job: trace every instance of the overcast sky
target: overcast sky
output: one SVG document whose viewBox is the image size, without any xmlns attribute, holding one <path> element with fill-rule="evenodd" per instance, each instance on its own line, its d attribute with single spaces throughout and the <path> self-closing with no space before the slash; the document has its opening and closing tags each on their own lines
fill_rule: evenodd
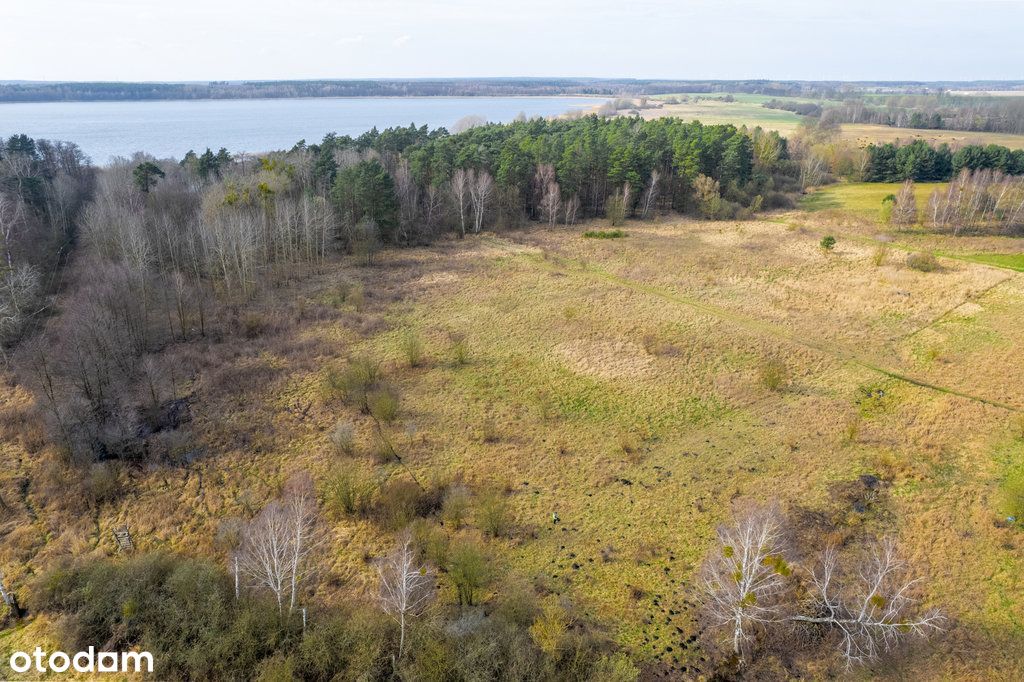
<svg viewBox="0 0 1024 682">
<path fill-rule="evenodd" d="M 275 0 L 0 0 L 0 80 L 172 80 L 497 76 L 585 76 L 654 78 L 898 79 L 1024 79 L 1024 0 L 506 0 Z"/>
</svg>

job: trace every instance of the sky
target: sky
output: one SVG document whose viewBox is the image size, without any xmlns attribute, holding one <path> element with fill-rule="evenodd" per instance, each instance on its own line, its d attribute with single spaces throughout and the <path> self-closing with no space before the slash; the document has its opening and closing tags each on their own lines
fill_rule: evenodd
<svg viewBox="0 0 1024 682">
<path fill-rule="evenodd" d="M 512 76 L 570 76 L 690 79 L 929 80 L 1024 79 L 1024 0 L 527 0 L 273 0 L 0 0 L 0 80 L 107 80 L 134 81 L 338 78 L 408 78 Z"/>
</svg>

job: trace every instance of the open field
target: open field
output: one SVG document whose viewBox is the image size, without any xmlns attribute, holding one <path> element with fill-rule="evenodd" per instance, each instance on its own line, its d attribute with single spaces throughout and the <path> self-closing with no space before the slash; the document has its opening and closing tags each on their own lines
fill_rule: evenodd
<svg viewBox="0 0 1024 682">
<path fill-rule="evenodd" d="M 36 516 L 23 510 L 7 520 L 20 525 L 6 547 L 30 565 L 69 554 L 112 553 L 109 528 L 129 520 L 139 546 L 227 557 L 219 539 L 226 523 L 272 495 L 291 471 L 305 467 L 322 487 L 339 470 L 364 473 L 369 480 L 465 480 L 473 490 L 500 490 L 515 519 L 508 537 L 485 541 L 497 565 L 542 593 L 565 595 L 642 660 L 663 662 L 690 677 L 702 674 L 705 655 L 697 645 L 695 572 L 735 500 L 778 500 L 798 518 L 828 520 L 800 531 L 855 539 L 864 533 L 896 535 L 924 581 L 924 600 L 950 616 L 949 633 L 904 661 L 871 671 L 895 679 L 1011 679 L 1024 674 L 1024 587 L 1020 531 L 999 525 L 999 482 L 1024 456 L 1018 423 L 1024 407 L 1024 354 L 1020 353 L 1024 276 L 1012 270 L 949 258 L 936 273 L 910 271 L 896 249 L 876 265 L 869 221 L 796 212 L 765 221 L 630 223 L 622 239 L 582 239 L 582 227 L 531 230 L 387 253 L 377 268 L 340 263 L 284 288 L 263 310 L 267 330 L 230 349 L 210 341 L 212 357 L 189 381 L 198 434 L 208 455 L 185 469 L 138 470 L 124 475 L 131 494 L 88 515 Z M 322 393 L 323 371 L 353 355 L 375 358 L 402 396 L 398 422 L 386 428 L 404 466 L 376 464 L 370 418 Z M 371 521 L 332 516 L 328 571 L 320 579 L 328 599 L 347 600 L 375 589 L 369 558 L 386 550 L 389 536 Z M 23 437 L 3 442 L 3 497 L 18 500 L 17 480 L 47 481 L 46 460 L 28 453 Z M 356 457 L 334 455 L 326 435 L 339 418 L 355 423 Z M 931 248 L 995 254 L 1001 243 L 929 237 Z M 56 493 L 43 485 L 24 491 L 25 510 L 50 506 Z M 424 362 L 409 368 L 402 345 L 412 332 L 423 342 Z M 885 484 L 864 508 L 857 476 L 876 474 Z M 772 360 L 785 366 L 783 385 L 771 390 L 758 377 Z M 826 229 L 840 236 L 835 252 L 824 254 L 817 243 Z M 25 404 L 24 392 L 7 390 L 3 407 L 11 413 Z M 472 521 L 463 530 L 437 529 L 453 537 L 478 537 L 481 529 Z M 335 292 L 360 283 L 366 300 L 346 300 Z M 870 203 L 850 187 L 835 189 L 837 200 Z M 863 387 L 881 390 L 885 399 L 864 403 Z M 457 360 L 452 339 L 464 340 L 464 363 Z M 182 367 L 196 351 L 181 347 Z"/>
<path fill-rule="evenodd" d="M 707 124 L 720 124 L 729 123 L 778 131 L 786 137 L 796 132 L 803 117 L 788 111 L 764 108 L 762 104 L 772 99 L 776 99 L 798 103 L 815 101 L 802 98 L 788 97 L 773 98 L 769 96 L 731 93 L 736 102 L 725 102 L 712 99 L 707 99 L 697 102 L 692 100 L 697 97 L 718 98 L 728 93 L 685 94 L 691 101 L 677 104 L 666 104 L 660 108 L 642 110 L 640 115 L 646 119 L 673 116 L 688 120 L 699 120 Z M 841 138 L 861 146 L 891 142 L 908 143 L 919 139 L 935 144 L 947 143 L 955 147 L 967 144 L 996 144 L 1015 149 L 1024 148 L 1024 135 L 1017 135 L 997 133 L 901 128 L 868 124 L 842 124 L 841 129 Z"/>
<path fill-rule="evenodd" d="M 898 193 L 903 183 L 837 183 L 818 188 L 802 197 L 800 204 L 801 208 L 807 211 L 841 210 L 866 218 L 877 218 L 880 213 L 883 199 L 887 196 Z M 936 188 L 944 187 L 946 183 L 915 183 L 915 195 L 919 208 L 927 205 L 928 198 Z"/>
<path fill-rule="evenodd" d="M 661 108 L 640 110 L 642 118 L 649 119 L 671 116 L 689 121 L 698 120 L 706 124 L 733 124 L 739 126 L 745 125 L 751 128 L 759 126 L 765 129 L 778 131 L 785 136 L 795 132 L 800 124 L 801 117 L 789 111 L 765 108 L 762 103 L 773 98 L 739 93 L 733 93 L 734 102 L 725 102 L 714 99 L 705 99 L 698 102 L 693 100 L 697 97 L 716 98 L 725 96 L 725 94 L 709 94 L 698 95 L 687 94 L 691 101 L 677 104 L 664 104 Z M 795 98 L 791 98 L 795 101 L 805 101 Z"/>
<path fill-rule="evenodd" d="M 860 146 L 890 142 L 905 144 L 920 139 L 935 145 L 946 143 L 955 148 L 969 144 L 995 144 L 1014 149 L 1024 148 L 1024 135 L 1017 135 L 1000 133 L 902 128 L 865 124 L 842 124 L 842 138 L 856 142 Z"/>
<path fill-rule="evenodd" d="M 803 226 L 814 225 L 823 233 L 828 232 L 877 246 L 882 236 L 889 247 L 906 251 L 928 251 L 940 256 L 1024 272 L 1024 244 L 1020 238 L 1005 236 L 976 236 L 966 235 L 953 239 L 915 227 L 891 232 L 891 226 L 880 224 L 881 203 L 886 196 L 897 193 L 902 185 L 898 183 L 838 183 L 818 188 L 805 195 L 800 202 L 800 208 L 812 216 L 796 213 L 786 219 L 792 224 Z M 930 196 L 935 189 L 943 187 L 945 183 L 915 183 L 915 194 L 920 212 L 924 211 Z"/>
</svg>

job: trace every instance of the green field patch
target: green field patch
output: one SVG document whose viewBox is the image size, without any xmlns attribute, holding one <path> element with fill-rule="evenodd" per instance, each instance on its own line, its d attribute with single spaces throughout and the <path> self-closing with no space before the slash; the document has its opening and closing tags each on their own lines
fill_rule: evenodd
<svg viewBox="0 0 1024 682">
<path fill-rule="evenodd" d="M 838 183 L 819 188 L 803 196 L 799 203 L 800 208 L 807 211 L 838 210 L 849 211 L 865 217 L 876 218 L 880 215 L 883 199 L 891 194 L 899 193 L 902 183 Z M 947 183 L 915 183 L 915 194 L 919 211 L 923 210 L 931 194 L 938 188 L 944 188 Z"/>
<path fill-rule="evenodd" d="M 953 252 L 944 252 L 940 251 L 935 253 L 937 255 L 1013 270 L 1020 272 L 1024 272 L 1024 253 L 1013 254 L 999 253 L 971 253 L 965 254 Z"/>
</svg>

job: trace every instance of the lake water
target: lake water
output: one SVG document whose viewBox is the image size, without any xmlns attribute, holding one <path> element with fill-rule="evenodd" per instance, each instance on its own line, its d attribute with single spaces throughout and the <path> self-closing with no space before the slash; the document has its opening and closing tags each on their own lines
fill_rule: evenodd
<svg viewBox="0 0 1024 682">
<path fill-rule="evenodd" d="M 379 129 L 408 124 L 449 127 L 466 115 L 478 115 L 491 122 L 508 122 L 521 112 L 530 117 L 558 115 L 573 109 L 588 109 L 606 100 L 598 98 L 562 97 L 413 97 L 409 98 L 333 98 L 119 102 L 75 102 L 0 104 L 0 136 L 24 133 L 34 138 L 75 141 L 98 164 L 106 164 L 112 156 L 127 156 L 137 151 L 146 151 L 158 157 L 181 157 L 189 150 L 226 147 L 231 152 L 260 152 L 291 148 L 297 141 L 318 142 L 329 132 L 357 135 L 375 126 Z"/>
</svg>

